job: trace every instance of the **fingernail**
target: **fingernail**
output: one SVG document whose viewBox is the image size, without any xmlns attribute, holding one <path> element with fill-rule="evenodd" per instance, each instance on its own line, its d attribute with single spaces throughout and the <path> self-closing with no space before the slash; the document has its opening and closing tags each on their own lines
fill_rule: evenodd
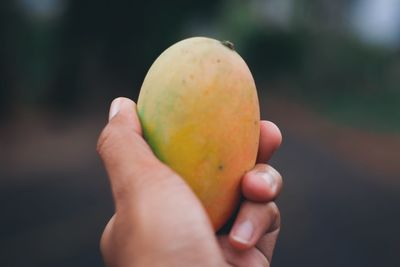
<svg viewBox="0 0 400 267">
<path fill-rule="evenodd" d="M 268 166 L 265 170 L 264 168 L 263 170 L 258 172 L 258 174 L 263 181 L 267 183 L 267 184 L 273 192 L 276 189 L 277 183 L 276 179 L 277 171 L 272 168 L 273 167 Z"/>
<path fill-rule="evenodd" d="M 120 110 L 121 98 L 117 98 L 113 100 L 110 107 L 109 114 L 109 120 L 111 120 L 119 111 Z"/>
<path fill-rule="evenodd" d="M 232 238 L 239 242 L 243 244 L 245 244 L 249 243 L 252 237 L 254 231 L 254 227 L 250 220 L 246 220 L 233 228 Z"/>
</svg>

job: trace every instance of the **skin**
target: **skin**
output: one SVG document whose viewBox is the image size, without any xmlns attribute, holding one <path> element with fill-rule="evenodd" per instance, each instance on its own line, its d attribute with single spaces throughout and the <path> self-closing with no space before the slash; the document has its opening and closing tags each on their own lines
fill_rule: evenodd
<svg viewBox="0 0 400 267">
<path fill-rule="evenodd" d="M 102 254 L 106 265 L 110 267 L 141 266 L 244 266 L 270 266 L 273 251 L 280 227 L 280 218 L 279 211 L 274 201 L 279 194 L 282 186 L 282 179 L 277 171 L 265 163 L 281 143 L 281 135 L 279 130 L 272 122 L 260 121 L 260 141 L 257 165 L 242 178 L 241 187 L 244 198 L 233 224 L 228 234 L 215 235 L 210 221 L 201 203 L 181 177 L 157 159 L 143 138 L 140 124 L 137 116 L 135 103 L 127 98 L 118 98 L 111 104 L 109 122 L 100 135 L 97 149 L 103 161 L 109 177 L 115 205 L 115 213 L 104 230 L 100 244 Z"/>
</svg>

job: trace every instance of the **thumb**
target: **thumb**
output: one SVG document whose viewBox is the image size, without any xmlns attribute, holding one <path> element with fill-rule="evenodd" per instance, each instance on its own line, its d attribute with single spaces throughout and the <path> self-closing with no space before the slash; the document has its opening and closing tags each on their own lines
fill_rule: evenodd
<svg viewBox="0 0 400 267">
<path fill-rule="evenodd" d="M 110 181 L 116 209 L 115 216 L 104 233 L 102 240 L 103 252 L 111 248 L 115 251 L 125 251 L 127 255 L 137 256 L 134 251 L 147 251 L 138 249 L 139 247 L 147 248 L 152 255 L 161 255 L 172 260 L 170 265 L 181 266 L 182 257 L 176 257 L 180 255 L 192 262 L 202 262 L 206 259 L 210 260 L 222 261 L 210 220 L 200 202 L 193 192 L 180 176 L 156 158 L 148 145 L 142 137 L 140 124 L 136 111 L 136 103 L 126 98 L 117 98 L 111 105 L 109 122 L 100 135 L 97 148 L 106 168 Z"/>
<path fill-rule="evenodd" d="M 136 196 L 138 192 L 144 193 L 157 183 L 165 184 L 165 182 L 170 183 L 171 179 L 175 182 L 182 182 L 174 172 L 158 160 L 151 150 L 149 146 L 142 137 L 142 132 L 140 122 L 136 112 L 136 105 L 131 99 L 120 97 L 113 101 L 110 108 L 109 122 L 102 132 L 98 140 L 97 149 L 103 161 L 109 177 L 116 208 L 117 210 L 134 202 L 132 198 Z"/>
</svg>

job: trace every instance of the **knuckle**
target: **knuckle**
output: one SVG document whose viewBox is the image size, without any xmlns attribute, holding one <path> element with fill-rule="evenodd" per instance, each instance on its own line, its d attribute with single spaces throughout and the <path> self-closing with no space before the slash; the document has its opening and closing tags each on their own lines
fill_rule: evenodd
<svg viewBox="0 0 400 267">
<path fill-rule="evenodd" d="M 118 113 L 105 127 L 102 131 L 98 139 L 97 146 L 97 150 L 100 155 L 104 154 L 105 151 L 106 153 L 111 142 L 112 143 L 113 143 L 119 140 L 129 132 L 127 129 L 130 128 L 126 126 L 130 125 L 130 121 L 129 114 L 123 113 Z"/>
<path fill-rule="evenodd" d="M 102 131 L 98 139 L 97 146 L 96 145 L 97 152 L 101 155 L 105 154 L 106 150 L 107 151 L 108 144 L 115 134 L 114 126 L 113 128 L 112 125 L 108 124 Z"/>
<path fill-rule="evenodd" d="M 100 239 L 100 251 L 105 257 L 109 250 L 111 235 L 112 228 L 115 217 L 115 214 L 109 221 L 104 229 Z"/>
<path fill-rule="evenodd" d="M 106 155 L 109 151 L 112 146 L 122 140 L 124 135 L 123 126 L 122 128 L 113 123 L 110 123 L 106 125 L 106 126 L 102 131 L 98 139 L 97 146 L 96 148 L 98 153 L 102 156 Z"/>
<path fill-rule="evenodd" d="M 262 252 L 257 249 L 254 249 L 255 253 L 253 258 L 254 260 L 254 264 L 251 266 L 264 267 L 269 267 L 270 265 L 270 264 L 267 258 Z"/>
<path fill-rule="evenodd" d="M 283 185 L 283 180 L 282 176 L 275 168 L 270 165 L 266 165 L 269 172 L 274 178 L 276 183 L 277 183 L 279 190 L 280 191 Z"/>
<path fill-rule="evenodd" d="M 112 264 L 113 258 L 111 248 L 109 232 L 104 231 L 101 237 L 99 247 L 100 245 L 100 253 L 101 253 L 106 266 L 113 266 Z"/>
<path fill-rule="evenodd" d="M 276 180 L 282 181 L 282 176 L 275 168 L 270 165 L 267 165 L 268 168 L 270 173 L 274 176 Z"/>
<path fill-rule="evenodd" d="M 269 212 L 270 216 L 271 216 L 274 223 L 272 224 L 275 225 L 278 227 L 280 224 L 280 217 L 281 217 L 279 209 L 275 202 L 271 202 L 268 204 Z"/>
<path fill-rule="evenodd" d="M 99 245 L 100 247 L 100 252 L 104 255 L 108 251 L 107 242 L 107 233 L 104 231 L 101 236 Z"/>
<path fill-rule="evenodd" d="M 277 173 L 277 179 L 278 183 L 282 186 L 283 184 L 283 180 L 282 176 L 278 171 Z"/>
</svg>

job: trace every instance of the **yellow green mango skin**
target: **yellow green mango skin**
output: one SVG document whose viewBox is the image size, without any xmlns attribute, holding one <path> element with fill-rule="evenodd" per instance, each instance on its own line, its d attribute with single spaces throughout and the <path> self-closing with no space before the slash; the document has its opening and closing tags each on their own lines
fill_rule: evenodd
<svg viewBox="0 0 400 267">
<path fill-rule="evenodd" d="M 258 150 L 259 138 L 259 106 L 256 88 L 251 72 L 242 58 L 232 49 L 216 40 L 203 37 L 194 37 L 176 43 L 163 52 L 152 65 L 145 78 L 139 95 L 137 107 L 145 138 L 158 158 L 184 178 L 201 201 L 209 216 L 215 230 L 219 229 L 229 218 L 237 206 L 240 195 L 240 182 L 244 174 L 254 167 Z"/>
</svg>

